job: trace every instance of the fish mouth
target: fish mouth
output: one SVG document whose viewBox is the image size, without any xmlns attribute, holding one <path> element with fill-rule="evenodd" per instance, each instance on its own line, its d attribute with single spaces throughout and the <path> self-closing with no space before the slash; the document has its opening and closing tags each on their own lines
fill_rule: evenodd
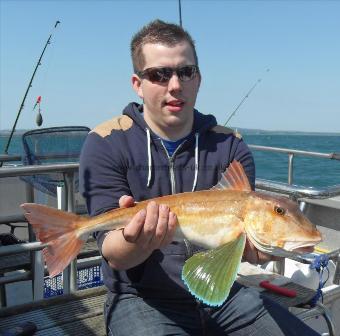
<svg viewBox="0 0 340 336">
<path fill-rule="evenodd" d="M 295 243 L 286 243 L 284 249 L 298 254 L 308 254 L 313 252 L 316 244 L 315 242 L 307 242 L 302 245 L 300 241 L 300 243 L 293 242 Z M 286 246 L 287 244 L 287 248 Z M 297 245 L 299 246 L 296 246 Z"/>
<path fill-rule="evenodd" d="M 257 248 L 264 253 L 272 255 L 278 257 L 289 258 L 293 258 L 297 256 L 302 256 L 307 255 L 313 253 L 315 244 L 313 242 L 313 245 L 304 246 L 291 249 L 282 248 L 277 246 L 272 246 L 260 245 L 259 244 Z"/>
<path fill-rule="evenodd" d="M 309 247 L 305 247 L 299 248 L 295 250 L 293 250 L 293 252 L 303 255 L 313 253 L 314 251 L 314 246 L 307 246 Z"/>
<path fill-rule="evenodd" d="M 249 235 L 248 237 L 257 249 L 264 253 L 272 255 L 278 257 L 282 257 L 286 258 L 293 257 L 297 255 L 303 255 L 311 253 L 314 251 L 314 246 L 320 241 L 302 241 L 286 242 L 283 247 L 276 246 L 264 244 L 262 243 L 253 236 Z"/>
</svg>

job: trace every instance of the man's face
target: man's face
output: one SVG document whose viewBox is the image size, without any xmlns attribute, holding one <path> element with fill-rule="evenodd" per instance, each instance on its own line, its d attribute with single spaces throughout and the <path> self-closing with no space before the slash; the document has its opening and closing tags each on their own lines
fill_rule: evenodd
<svg viewBox="0 0 340 336">
<path fill-rule="evenodd" d="M 178 139 L 186 135 L 191 131 L 193 120 L 193 111 L 200 83 L 200 75 L 198 74 L 191 80 L 185 82 L 180 80 L 175 71 L 169 81 L 164 83 L 152 82 L 147 78 L 141 79 L 135 73 L 132 78 L 133 87 L 144 103 L 144 116 L 145 120 L 149 126 L 154 132 L 162 137 L 174 140 Z M 159 44 L 147 44 L 143 46 L 143 51 L 145 59 L 145 65 L 143 70 L 153 67 L 167 67 L 176 68 L 188 65 L 196 65 L 192 48 L 188 42 L 184 41 L 172 47 Z"/>
</svg>

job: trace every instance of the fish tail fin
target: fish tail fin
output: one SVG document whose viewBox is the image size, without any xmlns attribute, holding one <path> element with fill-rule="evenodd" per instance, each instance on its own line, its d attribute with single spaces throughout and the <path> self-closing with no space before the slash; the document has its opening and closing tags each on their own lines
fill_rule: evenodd
<svg viewBox="0 0 340 336">
<path fill-rule="evenodd" d="M 182 278 L 192 294 L 198 299 L 211 306 L 221 306 L 228 296 L 231 288 L 236 278 L 245 245 L 245 234 L 241 233 L 237 238 L 230 242 L 217 248 L 195 254 L 185 262 L 182 272 Z"/>
<path fill-rule="evenodd" d="M 43 254 L 50 276 L 52 277 L 60 273 L 78 254 L 85 242 L 85 241 L 81 236 L 79 230 L 82 227 L 85 220 L 81 217 L 77 215 L 34 203 L 25 203 L 20 206 L 25 210 L 25 217 L 32 226 L 37 238 L 43 243 L 49 245 L 43 249 Z"/>
<path fill-rule="evenodd" d="M 51 278 L 57 275 L 61 272 L 70 264 L 72 260 L 76 258 L 79 253 L 85 242 L 84 240 L 80 238 L 76 235 L 75 231 L 71 231 L 50 242 L 48 246 L 43 249 L 43 255 Z"/>
</svg>

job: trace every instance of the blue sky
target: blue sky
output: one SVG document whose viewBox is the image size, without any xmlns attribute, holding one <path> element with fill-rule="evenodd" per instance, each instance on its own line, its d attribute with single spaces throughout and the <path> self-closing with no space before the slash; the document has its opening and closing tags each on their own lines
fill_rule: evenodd
<svg viewBox="0 0 340 336">
<path fill-rule="evenodd" d="M 340 1 L 234 1 L 182 0 L 182 11 L 183 25 L 192 35 L 196 42 L 203 80 L 196 106 L 203 113 L 215 115 L 222 125 L 258 79 L 262 79 L 231 120 L 229 126 L 273 130 L 286 130 L 340 132 Z M 129 101 L 139 101 L 131 87 L 130 81 L 132 70 L 129 52 L 130 37 L 143 25 L 156 17 L 171 22 L 179 22 L 178 0 L 150 1 L 48 1 L 22 1 L 0 0 L 0 129 L 11 129 L 35 65 L 56 20 L 61 21 L 46 52 L 26 101 L 25 107 L 17 125 L 18 129 L 35 128 L 35 114 L 32 109 L 37 96 L 42 95 L 41 107 L 44 120 L 43 126 L 84 125 L 92 127 L 119 114 Z"/>
</svg>

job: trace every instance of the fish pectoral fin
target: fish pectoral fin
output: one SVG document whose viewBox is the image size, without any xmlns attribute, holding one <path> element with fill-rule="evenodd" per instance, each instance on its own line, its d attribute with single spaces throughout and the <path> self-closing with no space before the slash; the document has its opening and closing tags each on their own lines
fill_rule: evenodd
<svg viewBox="0 0 340 336">
<path fill-rule="evenodd" d="M 245 234 L 242 233 L 234 240 L 226 244 L 212 250 L 201 252 L 194 255 L 185 262 L 182 272 L 182 279 L 189 289 L 190 292 L 198 299 L 211 306 L 220 306 L 225 301 L 236 278 L 238 270 L 242 257 L 245 245 Z"/>
</svg>

